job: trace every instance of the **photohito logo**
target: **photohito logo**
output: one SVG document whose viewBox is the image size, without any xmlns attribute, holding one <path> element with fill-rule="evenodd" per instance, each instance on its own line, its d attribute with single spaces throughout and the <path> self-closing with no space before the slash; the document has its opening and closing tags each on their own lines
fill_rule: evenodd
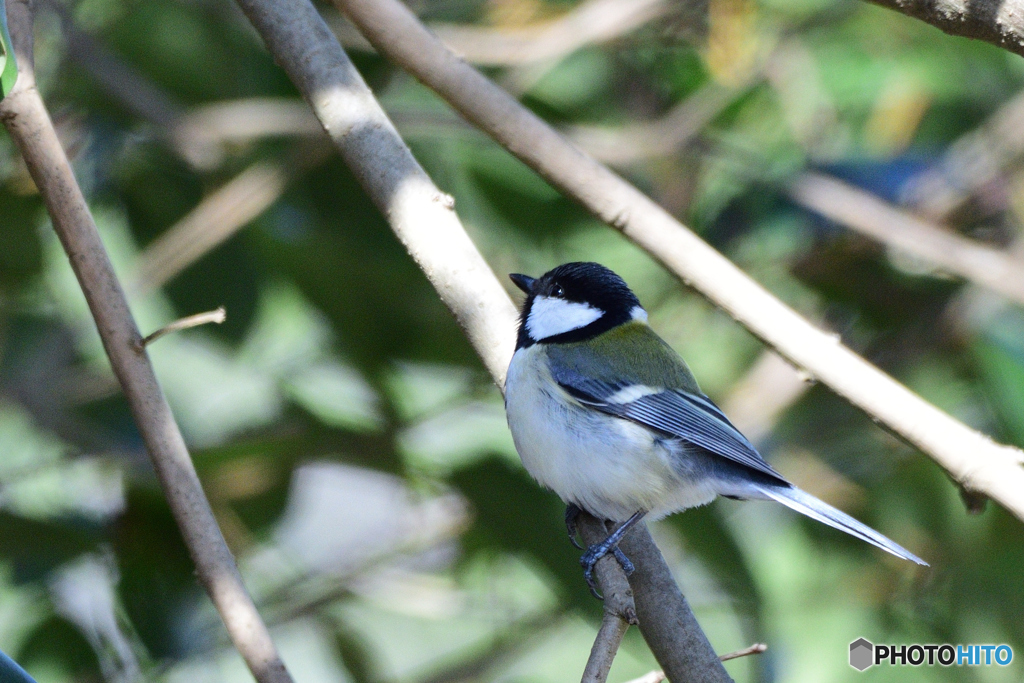
<svg viewBox="0 0 1024 683">
<path fill-rule="evenodd" d="M 874 644 L 862 637 L 850 643 L 849 650 L 849 665 L 861 672 L 874 665 L 887 664 L 891 666 L 932 666 L 936 664 L 943 666 L 987 666 L 994 665 L 1005 666 L 1010 664 L 1013 658 L 1013 650 L 1009 645 L 975 644 L 966 645 L 936 644 L 921 644 L 899 645 Z"/>
</svg>

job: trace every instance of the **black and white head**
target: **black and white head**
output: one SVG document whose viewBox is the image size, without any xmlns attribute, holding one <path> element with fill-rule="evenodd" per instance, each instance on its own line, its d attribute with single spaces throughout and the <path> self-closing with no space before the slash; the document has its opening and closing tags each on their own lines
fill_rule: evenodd
<svg viewBox="0 0 1024 683">
<path fill-rule="evenodd" d="M 510 274 L 510 278 L 527 296 L 522 309 L 516 349 L 530 346 L 535 343 L 566 343 L 586 340 L 631 320 L 647 320 L 647 315 L 637 298 L 622 279 L 608 268 L 594 262 L 575 262 L 560 265 L 537 279 L 521 274 Z"/>
</svg>

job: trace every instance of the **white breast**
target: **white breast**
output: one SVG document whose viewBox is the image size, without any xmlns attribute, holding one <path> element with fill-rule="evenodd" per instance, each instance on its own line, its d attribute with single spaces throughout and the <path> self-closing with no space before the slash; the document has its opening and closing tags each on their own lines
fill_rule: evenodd
<svg viewBox="0 0 1024 683">
<path fill-rule="evenodd" d="M 551 377 L 543 345 L 537 344 L 516 351 L 509 368 L 506 386 L 506 410 L 513 439 L 526 469 L 539 483 L 555 492 L 566 502 L 572 502 L 596 516 L 621 522 L 642 508 L 654 517 L 709 502 L 716 496 L 709 483 L 683 480 L 672 465 L 677 444 L 660 438 L 643 427 L 580 405 L 560 388 Z"/>
</svg>

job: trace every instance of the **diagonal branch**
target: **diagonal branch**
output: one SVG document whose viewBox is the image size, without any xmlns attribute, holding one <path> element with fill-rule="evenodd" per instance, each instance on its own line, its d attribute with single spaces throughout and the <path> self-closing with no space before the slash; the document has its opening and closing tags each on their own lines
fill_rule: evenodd
<svg viewBox="0 0 1024 683">
<path fill-rule="evenodd" d="M 365 190 L 455 316 L 499 387 L 504 385 L 505 372 L 513 351 L 516 314 L 512 302 L 466 233 L 453 209 L 453 200 L 439 190 L 421 168 L 319 14 L 308 0 L 238 0 L 239 5 L 261 35 L 277 63 L 282 66 L 312 109 Z M 663 560 L 635 573 L 643 577 L 630 582 L 638 603 L 660 605 L 662 613 L 636 611 L 641 622 L 651 622 L 651 635 L 665 640 L 648 642 L 656 655 L 685 647 L 700 647 L 704 651 L 686 654 L 690 659 L 719 662 L 677 588 L 665 593 L 663 587 L 675 583 Z M 631 534 L 631 551 L 643 562 L 661 555 L 646 531 Z M 730 680 L 719 663 L 717 669 L 702 670 L 692 675 L 680 673 L 676 680 L 715 681 Z M 652 623 L 666 615 L 698 633 L 681 633 Z M 668 638 L 685 634 L 685 643 Z"/>
<path fill-rule="evenodd" d="M 516 314 L 513 304 L 464 230 L 454 211 L 454 200 L 439 190 L 414 158 L 320 16 L 308 2 L 297 0 L 276 3 L 263 0 L 239 0 L 239 4 L 260 33 L 271 52 L 310 104 L 321 123 L 376 206 L 386 215 L 395 233 L 441 295 L 501 387 L 513 349 Z"/>
<path fill-rule="evenodd" d="M 18 147 L 41 194 L 88 303 L 110 362 L 125 394 L 171 508 L 196 567 L 199 578 L 218 610 L 233 642 L 259 683 L 291 683 L 291 679 L 244 585 L 236 565 L 212 513 L 182 437 L 147 356 L 140 344 L 141 338 L 122 289 L 34 81 L 32 66 L 32 12 L 28 0 L 12 0 L 7 9 L 20 67 L 19 79 L 12 93 L 0 103 L 0 118 Z"/>
<path fill-rule="evenodd" d="M 565 140 L 547 124 L 445 48 L 399 0 L 335 0 L 379 52 L 403 67 L 448 101 L 465 118 L 475 124 L 564 193 L 578 201 L 595 216 L 618 229 L 782 355 L 934 459 L 962 486 L 994 499 L 1024 521 L 1024 470 L 1020 465 L 1023 455 L 1019 449 L 995 443 L 932 405 L 841 344 L 837 336 L 823 332 L 775 297 L 641 192 Z"/>
<path fill-rule="evenodd" d="M 602 622 L 582 677 L 582 683 L 605 683 L 617 651 L 629 626 L 638 624 L 638 618 L 629 582 L 613 556 L 607 554 L 595 565 L 595 574 L 604 599 Z M 587 547 L 602 542 L 610 533 L 604 522 L 582 511 L 578 519 L 580 534 Z"/>
</svg>

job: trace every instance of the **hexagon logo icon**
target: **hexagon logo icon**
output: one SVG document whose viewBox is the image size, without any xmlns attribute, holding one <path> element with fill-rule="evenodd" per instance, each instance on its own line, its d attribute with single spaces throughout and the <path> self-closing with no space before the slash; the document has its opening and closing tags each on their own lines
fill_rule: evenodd
<svg viewBox="0 0 1024 683">
<path fill-rule="evenodd" d="M 873 665 L 873 644 L 862 637 L 854 641 L 850 644 L 849 659 L 849 665 L 862 672 Z"/>
</svg>

